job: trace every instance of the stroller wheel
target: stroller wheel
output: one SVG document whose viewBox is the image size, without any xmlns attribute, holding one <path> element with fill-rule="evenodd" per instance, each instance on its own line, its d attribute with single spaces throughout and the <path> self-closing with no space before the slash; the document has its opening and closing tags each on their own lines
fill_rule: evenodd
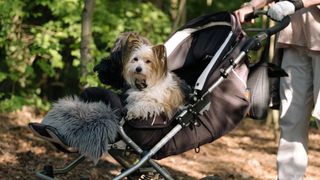
<svg viewBox="0 0 320 180">
<path fill-rule="evenodd" d="M 216 176 L 208 176 L 206 177 L 205 177 L 199 180 L 222 180 L 220 177 Z"/>
<path fill-rule="evenodd" d="M 54 178 L 53 166 L 50 164 L 48 164 L 44 166 L 43 169 L 43 174 L 44 174 L 49 177 Z"/>
<path fill-rule="evenodd" d="M 145 168 L 141 171 L 143 172 L 139 171 L 137 172 L 132 174 L 127 177 L 127 180 L 164 180 L 164 179 L 159 173 L 152 169 L 151 168 L 147 170 Z"/>
<path fill-rule="evenodd" d="M 128 177 L 128 180 L 164 180 L 164 178 L 163 178 L 158 174 L 154 174 L 156 175 L 152 174 L 153 175 L 149 174 L 142 174 L 140 175 L 133 175 Z"/>
<path fill-rule="evenodd" d="M 81 177 L 80 180 L 89 180 L 89 178 L 87 177 Z"/>
</svg>

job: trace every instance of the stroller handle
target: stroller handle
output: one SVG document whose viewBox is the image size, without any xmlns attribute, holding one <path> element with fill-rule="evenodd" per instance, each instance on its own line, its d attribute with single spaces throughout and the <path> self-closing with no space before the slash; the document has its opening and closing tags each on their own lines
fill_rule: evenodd
<svg viewBox="0 0 320 180">
<path fill-rule="evenodd" d="M 251 50 L 255 51 L 259 50 L 262 45 L 262 43 L 261 42 L 271 36 L 279 32 L 289 25 L 290 21 L 290 17 L 288 16 L 287 16 L 273 26 L 262 31 L 256 35 L 254 37 L 249 39 L 247 43 L 242 50 L 243 51 L 247 53 Z M 252 19 L 258 17 L 262 15 L 267 15 L 267 11 L 261 10 L 262 11 L 258 10 L 260 11 L 255 11 L 246 15 L 245 18 L 247 20 Z"/>
<path fill-rule="evenodd" d="M 271 36 L 279 32 L 289 25 L 290 21 L 290 17 L 288 16 L 286 16 L 274 26 L 266 29 L 264 32 L 269 36 Z M 258 10 L 256 11 L 255 11 L 245 15 L 245 21 L 250 21 L 250 20 L 258 17 L 262 15 L 266 15 L 267 16 L 271 19 L 273 20 L 275 19 L 270 18 L 267 14 L 268 11 L 262 10 Z"/>
</svg>

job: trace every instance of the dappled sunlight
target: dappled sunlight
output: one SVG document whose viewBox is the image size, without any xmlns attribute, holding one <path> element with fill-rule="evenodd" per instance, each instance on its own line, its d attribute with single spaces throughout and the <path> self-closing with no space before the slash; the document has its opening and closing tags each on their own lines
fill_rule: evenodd
<svg viewBox="0 0 320 180">
<path fill-rule="evenodd" d="M 226 179 L 242 180 L 253 179 L 276 179 L 276 160 L 277 144 L 274 140 L 273 132 L 271 128 L 261 122 L 249 120 L 243 120 L 240 125 L 228 134 L 213 142 L 200 147 L 200 152 L 197 153 L 193 150 L 157 161 L 168 170 L 175 179 L 191 180 L 200 179 L 207 176 L 217 176 Z M 42 118 L 31 114 L 18 112 L 6 116 L 0 115 L 4 121 L 0 125 L 1 137 L 0 146 L 0 173 L 2 174 L 11 172 L 17 176 L 29 179 L 34 179 L 35 172 L 41 170 L 46 163 L 51 162 L 56 167 L 60 167 L 71 161 L 76 155 L 62 153 L 57 151 L 51 144 L 33 135 L 27 127 L 27 118 L 40 119 Z M 65 179 L 85 177 L 90 177 L 90 179 L 110 179 L 119 173 L 122 168 L 110 155 L 105 155 L 95 166 L 91 160 L 86 160 L 81 164 L 65 176 L 59 176 L 59 179 Z M 318 130 L 311 128 L 310 133 L 309 160 L 309 164 L 306 175 L 310 179 L 320 177 L 320 147 L 319 143 L 320 139 L 320 134 Z"/>
<path fill-rule="evenodd" d="M 11 164 L 15 165 L 18 164 L 17 157 L 9 152 L 1 152 L 0 155 L 0 164 L 3 165 L 7 164 Z"/>
</svg>

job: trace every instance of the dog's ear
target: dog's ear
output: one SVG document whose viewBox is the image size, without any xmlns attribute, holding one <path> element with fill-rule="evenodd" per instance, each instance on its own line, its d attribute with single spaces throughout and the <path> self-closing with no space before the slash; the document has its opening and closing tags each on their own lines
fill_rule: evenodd
<svg viewBox="0 0 320 180">
<path fill-rule="evenodd" d="M 165 46 L 161 44 L 162 45 L 157 45 L 152 47 L 152 50 L 156 58 L 158 63 L 160 66 L 157 67 L 160 69 L 161 69 L 162 75 L 168 74 L 167 73 L 167 57 L 166 50 Z"/>
<path fill-rule="evenodd" d="M 137 47 L 141 46 L 142 42 L 142 40 L 140 39 L 138 34 L 136 33 L 130 33 L 127 38 L 126 45 L 129 49 L 130 50 L 131 50 Z"/>
<path fill-rule="evenodd" d="M 148 39 L 147 39 L 142 36 L 141 36 L 136 32 L 127 32 L 122 35 L 125 36 L 125 40 L 122 44 L 123 49 L 128 52 L 131 52 L 136 48 L 142 47 L 140 46 L 144 44 L 146 45 L 150 45 L 151 44 Z"/>
<path fill-rule="evenodd" d="M 127 36 L 125 41 L 122 46 L 123 46 L 123 54 L 122 59 L 125 63 L 127 61 L 130 55 L 133 51 L 136 47 L 137 48 L 141 45 L 142 41 L 140 39 L 138 34 L 134 32 L 130 32 L 126 34 L 128 35 Z"/>
<path fill-rule="evenodd" d="M 162 45 L 157 45 L 152 47 L 152 50 L 155 55 L 155 57 L 159 60 L 166 62 L 167 61 L 167 57 L 166 50 L 165 46 L 161 44 Z"/>
</svg>

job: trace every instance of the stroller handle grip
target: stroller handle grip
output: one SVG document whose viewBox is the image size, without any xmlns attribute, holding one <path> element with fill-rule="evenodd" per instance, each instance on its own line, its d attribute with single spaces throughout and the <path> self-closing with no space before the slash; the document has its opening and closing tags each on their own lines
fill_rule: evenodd
<svg viewBox="0 0 320 180">
<path fill-rule="evenodd" d="M 265 10 L 256 10 L 250 13 L 246 14 L 244 18 L 246 22 L 248 22 L 253 19 L 260 17 L 258 16 L 266 15 L 267 17 L 267 11 Z"/>
<path fill-rule="evenodd" d="M 267 29 L 266 28 L 266 33 L 270 36 L 275 34 L 279 32 L 288 26 L 290 22 L 291 21 L 289 16 L 287 16 L 285 17 L 274 26 Z"/>
<path fill-rule="evenodd" d="M 270 36 L 275 34 L 279 32 L 289 25 L 290 21 L 290 17 L 289 16 L 285 16 L 281 21 L 278 21 L 278 23 L 272 27 L 266 29 L 265 32 L 268 36 Z M 255 11 L 245 15 L 245 21 L 250 21 L 250 20 L 258 17 L 262 15 L 267 15 L 267 11 L 263 10 L 258 10 L 256 11 Z M 271 19 L 270 16 L 269 18 Z"/>
</svg>

